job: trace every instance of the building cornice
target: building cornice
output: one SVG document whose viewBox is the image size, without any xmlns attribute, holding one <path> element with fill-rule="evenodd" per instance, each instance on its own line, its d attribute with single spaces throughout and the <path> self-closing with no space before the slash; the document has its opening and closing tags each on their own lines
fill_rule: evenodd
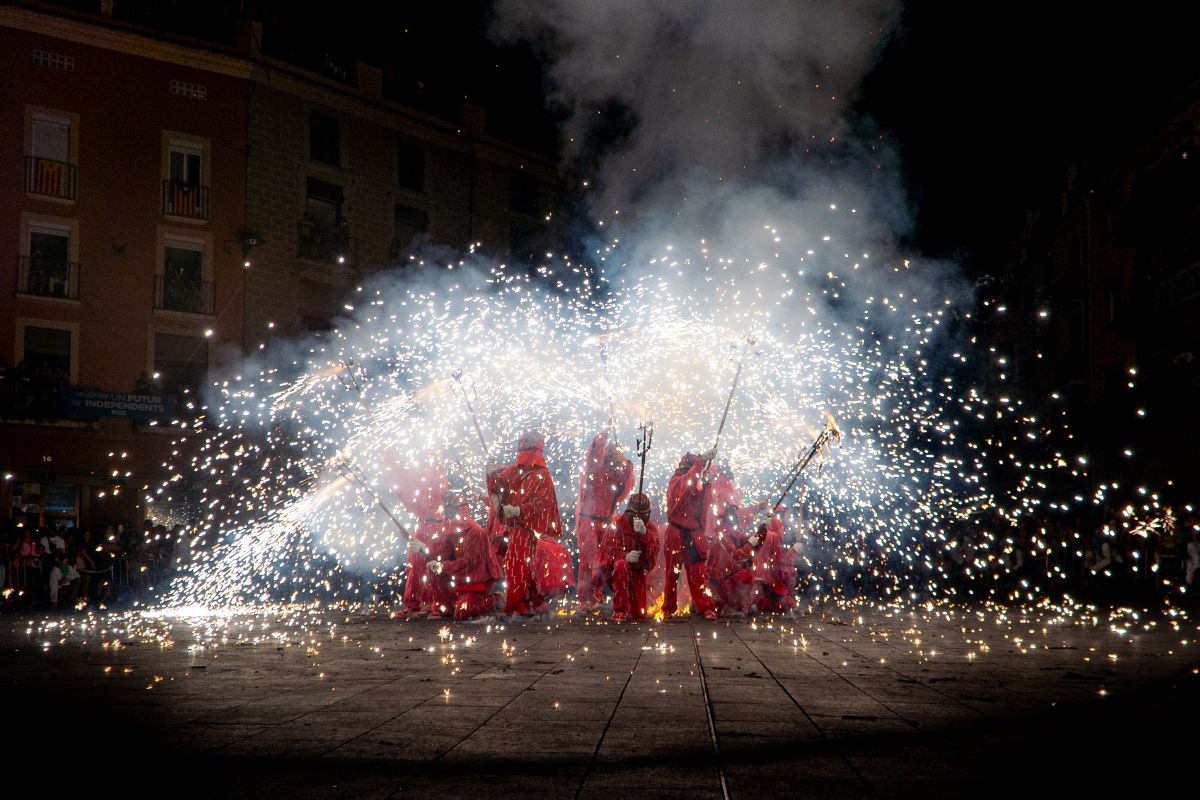
<svg viewBox="0 0 1200 800">
<path fill-rule="evenodd" d="M 252 64 L 248 60 L 104 26 L 0 4 L 0 26 L 51 37 L 62 40 L 242 79 L 249 79 Z"/>
</svg>

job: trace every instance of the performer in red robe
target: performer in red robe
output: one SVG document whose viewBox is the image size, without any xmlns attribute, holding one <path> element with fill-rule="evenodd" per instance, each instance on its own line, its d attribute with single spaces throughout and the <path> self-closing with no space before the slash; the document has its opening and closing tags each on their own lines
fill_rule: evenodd
<svg viewBox="0 0 1200 800">
<path fill-rule="evenodd" d="M 716 618 L 718 613 L 708 582 L 705 562 L 708 554 L 708 544 L 702 530 L 707 481 L 704 473 L 706 464 L 714 454 L 710 452 L 699 456 L 689 453 L 682 458 L 667 488 L 667 516 L 668 526 L 664 546 L 664 564 L 666 572 L 663 611 L 668 617 L 677 611 L 677 594 L 681 571 L 685 574 L 692 600 L 697 612 L 708 618 Z"/>
<path fill-rule="evenodd" d="M 517 443 L 518 455 L 516 461 L 503 472 L 498 481 L 501 492 L 501 516 L 505 524 L 508 544 L 504 567 L 506 578 L 506 597 L 504 610 L 506 614 L 542 614 L 548 611 L 546 600 L 535 584 L 534 562 L 539 538 L 545 537 L 557 545 L 562 532 L 562 524 L 552 479 L 543 456 L 544 438 L 536 431 L 527 431 L 520 436 Z"/>
<path fill-rule="evenodd" d="M 738 495 L 729 470 L 722 466 L 709 484 L 708 501 L 705 505 L 704 531 L 709 547 L 706 563 L 708 578 L 717 601 L 719 611 L 742 615 L 749 612 L 753 600 L 754 578 L 752 567 L 753 550 L 738 502 Z"/>
<path fill-rule="evenodd" d="M 762 539 L 755 553 L 753 567 L 756 582 L 754 604 L 755 610 L 766 613 L 790 613 L 795 607 L 795 590 L 797 582 L 797 573 L 794 550 L 784 544 L 784 521 L 778 513 L 766 524 L 758 525 L 755 536 Z"/>
<path fill-rule="evenodd" d="M 424 468 L 392 466 L 389 470 L 393 493 L 417 520 L 409 550 L 405 586 L 402 598 L 402 610 L 409 615 L 430 612 L 434 603 L 430 590 L 430 574 L 427 568 L 432 548 L 440 547 L 439 537 L 444 519 L 442 504 L 448 485 L 446 475 L 441 465 L 434 462 Z"/>
<path fill-rule="evenodd" d="M 645 619 L 647 615 L 647 592 L 650 574 L 654 568 L 659 545 L 657 526 L 651 520 L 651 503 L 646 495 L 638 493 L 632 496 L 625 511 L 604 529 L 604 537 L 600 546 L 600 567 L 597 574 L 598 584 L 611 586 L 613 602 L 612 617 L 616 621 Z"/>
<path fill-rule="evenodd" d="M 634 478 L 633 465 L 609 439 L 609 431 L 605 430 L 594 438 L 586 454 L 580 481 L 579 499 L 576 508 L 576 536 L 579 560 L 576 594 L 582 610 L 586 611 L 602 600 L 596 578 L 603 561 L 600 555 L 600 543 L 613 523 L 618 507 L 633 488 Z"/>
<path fill-rule="evenodd" d="M 486 477 L 486 483 L 488 502 L 488 513 L 484 526 L 490 545 L 498 560 L 502 565 L 507 548 L 507 527 L 504 523 L 501 514 L 501 478 L 505 470 L 504 466 L 496 466 L 490 469 Z"/>
<path fill-rule="evenodd" d="M 456 498 L 457 514 L 445 522 L 443 538 L 452 544 L 448 557 L 430 563 L 430 570 L 436 577 L 434 584 L 443 592 L 453 596 L 452 606 L 454 619 L 460 621 L 479 618 L 492 612 L 496 604 L 494 584 L 503 577 L 500 566 L 484 529 L 475 522 L 465 498 Z"/>
</svg>

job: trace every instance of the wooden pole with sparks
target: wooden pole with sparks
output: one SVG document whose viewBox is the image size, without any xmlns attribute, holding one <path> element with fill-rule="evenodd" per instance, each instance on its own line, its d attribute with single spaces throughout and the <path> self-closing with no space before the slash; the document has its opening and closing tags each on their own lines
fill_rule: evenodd
<svg viewBox="0 0 1200 800">
<path fill-rule="evenodd" d="M 807 452 L 796 461 L 777 486 L 787 481 L 778 500 L 770 506 L 772 516 L 782 507 L 783 502 L 801 476 L 804 470 L 815 456 L 832 440 L 840 440 L 841 432 L 832 421 L 828 421 L 824 430 L 817 437 Z"/>
<path fill-rule="evenodd" d="M 461 380 L 463 372 L 462 370 L 457 370 L 451 375 L 462 392 L 464 400 L 481 444 L 483 455 L 486 461 L 488 455 L 488 447 L 483 433 L 481 427 L 467 391 Z"/>
<path fill-rule="evenodd" d="M 714 454 L 718 448 L 721 437 L 727 420 L 733 398 L 740 380 L 740 376 L 744 365 L 745 357 L 750 348 L 755 345 L 755 340 L 747 338 L 740 357 L 738 363 L 735 374 L 720 423 L 717 432 L 715 441 L 712 449 Z M 711 467 L 712 459 L 710 459 L 706 465 L 706 469 Z"/>
</svg>

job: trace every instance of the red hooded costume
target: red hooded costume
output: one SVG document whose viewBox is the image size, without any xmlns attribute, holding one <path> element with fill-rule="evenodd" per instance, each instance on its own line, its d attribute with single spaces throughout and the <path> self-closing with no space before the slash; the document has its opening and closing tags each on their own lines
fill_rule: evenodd
<svg viewBox="0 0 1200 800">
<path fill-rule="evenodd" d="M 504 566 L 507 586 L 505 614 L 544 613 L 547 609 L 545 598 L 535 582 L 535 575 L 542 579 L 543 586 L 568 584 L 572 582 L 569 555 L 564 566 L 561 556 L 567 552 L 558 540 L 562 531 L 561 519 L 551 476 L 543 456 L 544 439 L 538 434 L 527 431 L 518 442 L 518 456 L 515 463 L 507 468 L 498 480 L 501 491 L 501 517 L 506 527 L 508 546 Z M 509 518 L 503 514 L 503 506 L 517 507 L 517 516 Z M 539 547 L 539 540 L 547 543 Z"/>
<path fill-rule="evenodd" d="M 754 606 L 758 611 L 769 613 L 788 613 L 795 605 L 794 591 L 797 583 L 797 571 L 794 551 L 783 543 L 784 523 L 778 515 L 771 519 L 763 535 L 763 541 L 754 556 L 753 566 L 756 583 Z"/>
<path fill-rule="evenodd" d="M 657 526 L 649 519 L 645 519 L 646 532 L 639 535 L 634 528 L 632 511 L 628 510 L 615 519 L 605 530 L 605 535 L 600 546 L 601 567 L 598 574 L 612 589 L 614 619 L 644 619 L 647 615 L 647 592 L 650 575 L 654 568 L 660 543 Z M 641 553 L 639 560 L 631 565 L 627 557 L 633 550 Z M 649 502 L 645 505 L 648 513 Z"/>
<path fill-rule="evenodd" d="M 716 616 L 717 610 L 709 587 L 705 562 L 708 554 L 708 543 L 702 531 L 704 506 L 707 487 L 703 479 L 705 463 L 700 457 L 689 453 L 681 461 L 667 488 L 667 517 L 668 525 L 664 546 L 664 564 L 666 572 L 663 611 L 668 617 L 676 612 L 679 572 L 685 572 L 690 594 L 697 611 L 706 616 Z"/>
<path fill-rule="evenodd" d="M 441 466 L 436 463 L 423 469 L 408 467 L 393 467 L 389 470 L 394 494 L 411 514 L 418 519 L 413 535 L 415 540 L 431 551 L 441 546 L 439 540 L 444 520 L 442 505 L 448 486 L 447 478 Z M 410 613 L 430 610 L 434 600 L 430 590 L 430 574 L 427 569 L 428 557 L 416 543 L 410 543 L 405 585 L 402 600 L 404 610 Z"/>
<path fill-rule="evenodd" d="M 630 461 L 620 456 L 614 445 L 608 443 L 608 431 L 603 431 L 594 438 L 586 454 L 580 481 L 579 499 L 576 508 L 576 536 L 579 558 L 577 599 L 586 606 L 599 602 L 601 588 L 597 583 L 597 572 L 605 563 L 600 553 L 600 543 L 613 522 L 618 507 L 633 488 L 634 468 Z"/>
<path fill-rule="evenodd" d="M 501 479 L 505 470 L 504 466 L 489 471 L 486 478 L 486 484 L 488 496 L 488 513 L 484 527 L 490 545 L 498 560 L 502 565 L 507 549 L 507 527 L 502 520 L 500 512 L 500 499 L 503 492 L 501 485 Z"/>
<path fill-rule="evenodd" d="M 751 564 L 753 553 L 737 502 L 737 493 L 728 471 L 723 470 L 709 485 L 709 500 L 705 507 L 704 529 L 709 548 L 706 560 L 707 575 L 720 606 L 745 615 L 749 610 L 753 599 L 754 578 Z"/>
<path fill-rule="evenodd" d="M 435 582 L 443 593 L 451 595 L 454 618 L 459 621 L 476 618 L 493 611 L 496 601 L 493 591 L 494 583 L 502 578 L 500 565 L 490 545 L 486 532 L 471 517 L 469 507 L 460 502 L 456 517 L 445 521 L 443 538 L 453 545 L 448 555 L 441 560 L 441 573 Z"/>
</svg>

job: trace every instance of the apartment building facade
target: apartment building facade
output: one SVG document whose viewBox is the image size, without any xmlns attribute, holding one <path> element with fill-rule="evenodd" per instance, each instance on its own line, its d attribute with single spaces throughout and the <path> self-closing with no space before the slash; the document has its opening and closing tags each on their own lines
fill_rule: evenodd
<svg viewBox="0 0 1200 800">
<path fill-rule="evenodd" d="M 357 286 L 383 270 L 399 281 L 420 270 L 421 255 L 437 244 L 453 255 L 476 243 L 498 260 L 532 263 L 564 233 L 556 215 L 568 192 L 552 155 L 525 150 L 491 133 L 486 110 L 470 101 L 423 103 L 402 74 L 345 56 L 278 21 L 257 20 L 233 3 L 192 26 L 173 18 L 172 4 L 0 2 L 0 277 L 0 353 L 4 386 L 0 392 L 0 516 L 23 523 L 102 524 L 192 513 L 199 486 L 183 484 L 157 495 L 171 463 L 185 462 L 202 433 L 186 437 L 183 430 L 200 411 L 204 386 L 274 338 L 317 335 L 334 325 Z"/>
<path fill-rule="evenodd" d="M 136 517 L 140 487 L 158 482 L 177 443 L 170 421 L 187 416 L 210 371 L 242 351 L 243 322 L 246 118 L 250 66 L 241 58 L 128 30 L 18 6 L 0 5 L 0 256 L 0 352 L 5 358 L 0 464 L 5 476 L 0 502 L 6 514 L 27 522 L 114 522 Z"/>
</svg>

